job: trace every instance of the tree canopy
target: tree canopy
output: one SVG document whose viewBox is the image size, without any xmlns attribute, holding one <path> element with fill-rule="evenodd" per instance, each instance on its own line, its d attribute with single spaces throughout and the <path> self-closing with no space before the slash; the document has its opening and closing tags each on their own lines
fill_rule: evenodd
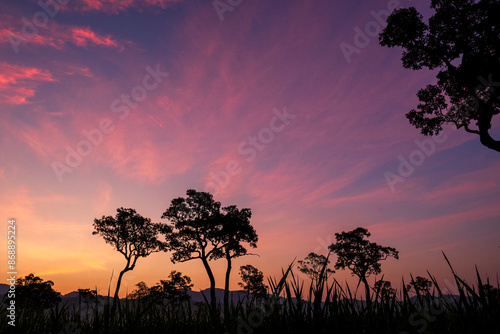
<svg viewBox="0 0 500 334">
<path fill-rule="evenodd" d="M 375 282 L 374 287 L 376 294 L 380 299 L 381 301 L 385 301 L 390 300 L 394 298 L 396 293 L 395 289 L 392 288 L 392 286 L 391 282 L 387 281 L 381 279 Z"/>
<path fill-rule="evenodd" d="M 240 272 L 239 274 L 243 282 L 238 283 L 242 288 L 245 291 L 249 294 L 253 294 L 258 297 L 264 297 L 267 293 L 267 287 L 264 283 L 264 277 L 263 272 L 259 270 L 255 267 L 251 265 L 240 266 Z"/>
<path fill-rule="evenodd" d="M 420 276 L 417 276 L 414 280 L 412 276 L 412 278 L 411 282 L 407 286 L 407 290 L 413 290 L 418 294 L 429 294 L 431 289 L 433 285 L 433 282 L 428 279 L 425 278 Z"/>
<path fill-rule="evenodd" d="M 323 268 L 329 264 L 330 264 L 330 260 L 323 255 L 319 255 L 311 251 L 304 260 L 298 260 L 298 269 L 307 276 L 312 279 L 313 283 L 318 283 L 322 276 L 321 274 L 323 273 L 323 277 L 327 278 L 336 271 L 326 267 L 324 271 Z"/>
<path fill-rule="evenodd" d="M 16 301 L 21 308 L 26 309 L 47 309 L 54 306 L 61 301 L 60 293 L 54 290 L 53 287 L 54 283 L 50 280 L 46 281 L 32 273 L 22 278 L 18 278 L 16 281 Z M 6 297 L 5 302 L 9 301 Z"/>
<path fill-rule="evenodd" d="M 142 281 L 136 284 L 136 288 L 127 296 L 132 299 L 136 299 L 149 304 L 155 304 L 166 305 L 170 307 L 177 307 L 181 302 L 190 300 L 190 297 L 187 292 L 192 289 L 193 285 L 189 276 L 183 275 L 179 272 L 172 270 L 166 280 L 162 280 L 154 286 L 150 287 L 144 282 Z"/>
<path fill-rule="evenodd" d="M 415 70 L 426 68 L 432 70 L 437 69 L 437 83 L 428 85 L 418 91 L 417 95 L 420 102 L 417 107 L 406 114 L 410 123 L 425 135 L 435 135 L 440 133 L 444 124 L 449 123 L 470 133 L 478 135 L 482 144 L 490 149 L 500 152 L 500 141 L 493 139 L 490 133 L 493 117 L 499 114 L 500 110 L 500 29 L 498 17 L 500 10 L 500 2 L 492 0 L 431 0 L 431 7 L 436 13 L 425 23 L 422 15 L 413 7 L 395 10 L 387 19 L 387 25 L 379 37 L 380 45 L 390 47 L 399 47 L 403 49 L 402 62 L 404 67 Z"/>
</svg>

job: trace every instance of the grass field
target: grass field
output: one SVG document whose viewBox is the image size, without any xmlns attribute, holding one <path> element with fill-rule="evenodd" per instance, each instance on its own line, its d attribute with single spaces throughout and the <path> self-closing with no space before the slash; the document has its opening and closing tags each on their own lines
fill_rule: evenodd
<svg viewBox="0 0 500 334">
<path fill-rule="evenodd" d="M 233 302 L 227 315 L 223 315 L 222 306 L 218 304 L 215 313 L 211 312 L 208 302 L 196 306 L 186 303 L 174 308 L 145 300 L 124 300 L 116 311 L 111 312 L 111 298 L 107 298 L 103 308 L 97 297 L 94 304 L 74 306 L 60 304 L 46 311 L 21 310 L 17 315 L 15 328 L 2 321 L 0 329 L 2 333 L 31 333 L 35 334 L 76 333 L 138 333 L 142 334 L 157 333 L 353 333 L 393 333 L 397 334 L 416 333 L 500 333 L 500 298 L 498 281 L 494 290 L 477 272 L 477 281 L 470 285 L 453 273 L 459 294 L 451 296 L 444 287 L 440 287 L 435 278 L 428 274 L 435 287 L 427 294 L 410 293 L 404 285 L 390 298 L 381 298 L 379 291 L 374 290 L 370 305 L 355 298 L 355 290 L 334 280 L 329 282 L 324 281 L 314 284 L 300 280 L 294 273 L 291 264 L 278 279 L 269 279 L 271 294 L 264 298 L 249 297 L 239 302 Z M 6 320 L 6 308 L 2 307 L 0 316 Z"/>
</svg>

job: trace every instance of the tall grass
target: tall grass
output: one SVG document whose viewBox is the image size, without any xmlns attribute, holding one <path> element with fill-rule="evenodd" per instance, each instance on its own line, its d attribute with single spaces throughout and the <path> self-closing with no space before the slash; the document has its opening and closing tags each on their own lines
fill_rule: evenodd
<svg viewBox="0 0 500 334">
<path fill-rule="evenodd" d="M 96 297 L 93 303 L 83 312 L 81 302 L 77 308 L 60 305 L 45 311 L 23 310 L 17 314 L 15 331 L 2 320 L 0 327 L 1 332 L 48 334 L 63 333 L 94 333 L 117 334 L 138 333 L 142 334 L 159 333 L 358 333 L 500 333 L 500 293 L 488 293 L 489 280 L 483 281 L 476 267 L 476 282 L 471 285 L 457 275 L 446 257 L 459 293 L 452 297 L 429 272 L 428 274 L 435 287 L 432 291 L 422 294 L 417 290 L 414 296 L 407 290 L 404 280 L 399 291 L 389 298 L 381 298 L 380 291 L 373 291 L 371 304 L 356 299 L 357 287 L 354 291 L 347 284 L 343 285 L 334 279 L 327 281 L 324 270 L 318 282 L 303 281 L 292 271 L 294 261 L 282 273 L 281 277 L 268 279 L 271 294 L 264 298 L 251 296 L 239 301 L 232 301 L 227 315 L 222 310 L 221 304 L 217 304 L 217 314 L 213 315 L 208 303 L 193 306 L 187 302 L 174 307 L 145 300 L 124 300 L 116 310 L 112 312 L 111 298 Z M 1 308 L 0 317 L 6 320 L 6 310 Z M 497 280 L 496 289 L 500 288 Z"/>
</svg>

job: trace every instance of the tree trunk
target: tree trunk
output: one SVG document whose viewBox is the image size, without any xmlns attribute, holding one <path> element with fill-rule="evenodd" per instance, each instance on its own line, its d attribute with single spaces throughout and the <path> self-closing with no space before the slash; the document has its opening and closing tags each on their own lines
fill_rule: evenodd
<svg viewBox="0 0 500 334">
<path fill-rule="evenodd" d="M 215 314 L 216 306 L 215 284 L 215 280 L 213 274 L 206 258 L 201 258 L 204 266 L 206 270 L 209 277 L 210 283 L 210 299 L 211 309 L 213 313 L 214 314 Z"/>
<path fill-rule="evenodd" d="M 492 109 L 488 108 L 488 106 L 484 106 L 480 112 L 480 116 L 478 126 L 480 137 L 480 142 L 486 147 L 496 151 L 500 153 L 500 141 L 497 141 L 492 138 L 489 132 L 491 125 L 493 115 L 492 113 Z"/>
<path fill-rule="evenodd" d="M 231 258 L 227 252 L 226 254 L 227 266 L 225 278 L 224 299 L 224 310 L 225 320 L 229 312 L 229 286 L 230 274 L 232 267 Z"/>
<path fill-rule="evenodd" d="M 117 285 L 115 291 L 112 308 L 113 312 L 115 310 L 119 299 L 118 295 L 121 284 L 122 278 L 124 274 L 124 273 L 128 271 L 128 268 L 125 268 L 125 269 L 121 271 L 118 278 Z"/>
<path fill-rule="evenodd" d="M 364 277 L 361 279 L 365 286 L 365 293 L 366 303 L 367 307 L 371 306 L 370 286 L 369 285 L 366 278 Z"/>
</svg>

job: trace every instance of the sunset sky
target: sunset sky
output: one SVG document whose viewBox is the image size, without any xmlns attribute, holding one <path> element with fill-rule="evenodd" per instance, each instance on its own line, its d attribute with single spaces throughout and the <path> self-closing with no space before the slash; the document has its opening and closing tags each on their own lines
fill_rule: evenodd
<svg viewBox="0 0 500 334">
<path fill-rule="evenodd" d="M 115 214 L 118 207 L 131 208 L 158 223 L 172 199 L 186 194 L 187 188 L 210 192 L 223 204 L 252 209 L 252 223 L 259 236 L 257 255 L 235 259 L 231 289 L 237 289 L 239 265 L 252 264 L 269 276 L 275 276 L 294 259 L 301 260 L 311 251 L 326 255 L 336 233 L 364 226 L 372 233 L 371 240 L 400 250 L 400 260 L 385 260 L 381 269 L 397 289 L 403 276 L 407 281 L 410 274 L 425 276 L 428 269 L 443 284 L 451 285 L 452 276 L 440 251 L 444 250 L 457 272 L 473 283 L 475 265 L 494 282 L 500 270 L 500 154 L 481 146 L 477 136 L 446 126 L 440 138 L 425 137 L 409 124 L 404 114 L 418 105 L 417 90 L 435 81 L 435 72 L 403 69 L 400 50 L 380 47 L 376 36 L 389 9 L 413 6 L 429 15 L 429 1 L 251 0 L 73 0 L 41 1 L 50 4 L 44 8 L 34 0 L 3 0 L 0 13 L 0 211 L 4 226 L 1 230 L 3 284 L 7 278 L 7 219 L 16 218 L 18 278 L 32 273 L 55 282 L 55 289 L 65 294 L 80 288 L 96 288 L 105 295 L 113 269 L 115 279 L 126 260 L 100 237 L 92 235 L 94 218 Z M 136 269 L 125 274 L 121 295 L 131 291 L 140 280 L 153 285 L 175 269 L 192 277 L 195 290 L 208 288 L 208 280 L 200 260 L 172 265 L 169 253 L 157 253 L 139 260 Z M 213 262 L 218 287 L 223 288 L 225 261 Z M 340 282 L 357 283 L 346 270 L 334 274 Z M 410 159 L 418 165 L 407 170 Z"/>
</svg>

